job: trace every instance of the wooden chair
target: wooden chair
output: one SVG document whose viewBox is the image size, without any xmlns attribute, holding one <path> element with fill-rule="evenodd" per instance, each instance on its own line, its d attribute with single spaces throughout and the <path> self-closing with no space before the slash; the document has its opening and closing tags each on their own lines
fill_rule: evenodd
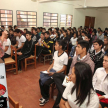
<svg viewBox="0 0 108 108">
<path fill-rule="evenodd" d="M 18 74 L 18 70 L 17 61 L 17 52 L 16 48 L 11 45 L 11 57 L 7 58 L 4 59 L 5 63 L 5 65 L 10 65 L 11 63 L 12 67 L 12 68 L 7 69 L 6 71 L 14 70 L 15 69 L 16 70 L 16 74 Z M 12 59 L 13 55 L 15 58 L 15 60 Z M 12 66 L 15 65 L 15 67 Z"/>
<path fill-rule="evenodd" d="M 54 89 L 55 91 L 56 87 L 55 83 L 52 83 L 50 86 L 51 90 L 50 88 L 51 92 L 51 98 L 53 98 L 54 94 Z M 66 68 L 64 73 L 66 76 L 67 66 Z"/>
<path fill-rule="evenodd" d="M 45 66 L 45 61 L 49 61 L 53 59 L 54 48 L 54 44 L 53 43 L 52 52 L 51 54 L 41 54 L 41 57 L 43 57 L 44 63 Z M 45 58 L 48 57 L 47 59 Z M 50 57 L 51 57 L 51 58 L 50 59 Z"/>
<path fill-rule="evenodd" d="M 19 106 L 19 103 L 13 100 L 13 98 L 9 95 L 8 94 L 9 101 L 11 105 L 15 108 L 24 108 L 21 106 Z"/>
<path fill-rule="evenodd" d="M 68 54 L 69 52 L 69 41 L 66 46 L 68 48 L 64 51 Z"/>
<path fill-rule="evenodd" d="M 31 57 L 25 58 L 25 72 L 27 70 L 27 66 L 33 64 L 35 65 L 35 69 L 36 67 L 36 44 L 35 46 L 34 55 L 29 56 Z M 31 60 L 34 60 L 34 62 L 29 62 L 31 63 L 27 62 Z"/>
</svg>

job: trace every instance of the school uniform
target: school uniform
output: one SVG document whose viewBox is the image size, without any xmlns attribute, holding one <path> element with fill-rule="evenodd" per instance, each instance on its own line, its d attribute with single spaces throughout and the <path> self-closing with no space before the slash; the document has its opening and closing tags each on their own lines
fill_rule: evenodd
<svg viewBox="0 0 108 108">
<path fill-rule="evenodd" d="M 94 90 L 95 90 L 98 96 L 104 96 L 105 98 L 106 99 L 102 99 L 101 98 L 100 103 L 102 107 L 102 108 L 107 107 L 108 107 L 108 72 L 107 74 L 105 68 L 101 67 L 102 68 L 98 68 L 95 73 L 93 77 L 93 82 L 92 80 Z"/>
<path fill-rule="evenodd" d="M 80 107 L 78 106 L 80 105 L 76 103 L 78 102 L 74 100 L 78 99 L 77 98 L 76 88 L 73 93 L 71 93 L 72 89 L 74 86 L 73 82 L 70 82 L 69 84 L 65 89 L 63 93 L 62 98 L 63 100 L 68 102 L 71 108 L 93 108 L 98 108 L 99 106 L 99 100 L 97 95 L 94 90 L 91 89 L 90 92 L 90 101 L 87 107 L 87 104 L 88 100 L 88 96 L 86 97 L 84 101 L 81 105 Z"/>
<path fill-rule="evenodd" d="M 55 73 L 53 76 L 54 81 L 58 90 L 58 95 L 53 108 L 58 105 L 60 101 L 65 88 L 62 84 L 65 78 L 65 75 L 62 73 Z M 79 56 L 80 55 L 75 56 L 72 61 L 68 75 L 71 75 L 72 71 L 72 69 L 76 63 L 82 61 L 80 62 L 84 62 L 90 65 L 92 72 L 94 72 L 94 64 L 89 55 L 88 53 L 87 55 L 85 55 L 81 60 Z"/>
<path fill-rule="evenodd" d="M 44 99 L 48 99 L 49 97 L 49 91 L 50 83 L 51 85 L 54 81 L 52 77 L 52 76 L 45 75 L 43 76 L 41 72 L 39 82 L 42 98 L 43 97 Z M 58 55 L 58 51 L 55 51 L 53 58 L 54 62 L 54 64 L 51 70 L 49 71 L 51 72 L 55 72 L 59 71 L 64 67 L 62 66 L 67 65 L 68 61 L 68 56 L 66 52 L 63 52 L 59 57 Z M 45 81 L 44 79 L 44 82 L 42 81 L 44 77 L 45 78 L 46 77 L 50 77 Z"/>
<path fill-rule="evenodd" d="M 22 43 L 25 43 L 26 39 L 24 35 L 21 35 L 21 37 L 17 36 L 16 39 L 18 42 L 18 48 L 22 46 Z M 19 49 L 18 52 L 22 50 L 20 49 Z"/>
<path fill-rule="evenodd" d="M 95 64 L 95 68 L 94 71 L 98 68 L 103 67 L 103 62 L 104 52 L 103 54 L 102 50 L 97 53 L 96 52 L 94 49 L 93 52 L 90 52 L 90 56 L 92 60 Z"/>
<path fill-rule="evenodd" d="M 37 47 L 36 52 L 36 56 L 39 57 L 41 53 L 44 54 L 51 54 L 52 53 L 53 45 L 53 41 L 49 38 L 51 37 L 48 38 L 43 40 L 43 44 L 44 43 L 49 47 L 47 48 L 42 44 L 41 46 L 37 46 L 36 49 Z"/>
<path fill-rule="evenodd" d="M 9 38 L 7 38 L 6 41 L 3 42 L 3 49 L 5 49 L 5 46 L 8 46 L 8 48 L 4 55 L 4 58 L 6 58 L 10 57 L 11 53 L 11 42 Z"/>
<path fill-rule="evenodd" d="M 76 45 L 77 37 L 76 38 L 72 37 L 70 40 L 72 45 L 76 46 L 74 45 Z"/>
</svg>

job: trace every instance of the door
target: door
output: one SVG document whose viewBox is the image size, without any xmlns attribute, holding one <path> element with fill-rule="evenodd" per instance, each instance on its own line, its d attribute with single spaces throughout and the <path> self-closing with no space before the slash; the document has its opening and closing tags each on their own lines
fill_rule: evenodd
<svg viewBox="0 0 108 108">
<path fill-rule="evenodd" d="M 85 26 L 89 28 L 93 27 L 94 28 L 95 21 L 95 17 L 87 16 L 85 18 Z"/>
</svg>

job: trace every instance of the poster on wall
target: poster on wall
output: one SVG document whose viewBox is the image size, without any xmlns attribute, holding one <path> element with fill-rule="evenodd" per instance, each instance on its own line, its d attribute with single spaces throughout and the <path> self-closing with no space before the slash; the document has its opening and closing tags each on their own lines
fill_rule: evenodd
<svg viewBox="0 0 108 108">
<path fill-rule="evenodd" d="M 6 77 L 5 66 L 4 62 L 0 59 L 0 108 L 9 108 L 9 104 L 8 93 L 7 86 Z"/>
</svg>

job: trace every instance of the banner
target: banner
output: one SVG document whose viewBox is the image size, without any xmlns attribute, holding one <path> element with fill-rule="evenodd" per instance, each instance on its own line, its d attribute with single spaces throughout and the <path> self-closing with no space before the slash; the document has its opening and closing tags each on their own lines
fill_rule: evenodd
<svg viewBox="0 0 108 108">
<path fill-rule="evenodd" d="M 6 77 L 5 66 L 4 62 L 0 59 L 0 108 L 9 108 L 9 104 L 8 93 L 7 86 Z"/>
</svg>

